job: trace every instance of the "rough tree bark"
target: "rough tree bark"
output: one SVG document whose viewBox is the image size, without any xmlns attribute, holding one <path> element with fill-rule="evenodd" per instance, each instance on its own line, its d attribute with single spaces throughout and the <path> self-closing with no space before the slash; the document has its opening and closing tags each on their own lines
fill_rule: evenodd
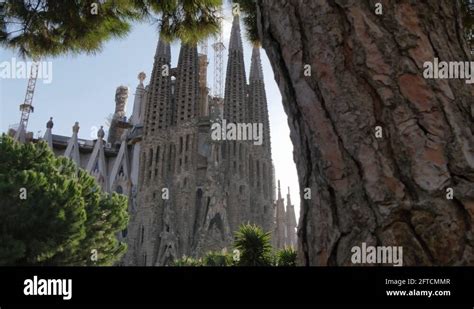
<svg viewBox="0 0 474 309">
<path fill-rule="evenodd" d="M 403 245 L 404 265 L 474 265 L 474 201 L 473 104 L 474 86 L 466 84 L 464 80 L 428 80 L 423 78 L 423 63 L 436 57 L 446 61 L 471 61 L 461 29 L 460 4 L 453 0 L 432 1 L 306 0 L 258 0 L 258 26 L 263 46 L 271 62 L 288 118 L 302 195 L 305 188 L 311 188 L 311 200 L 302 199 L 299 229 L 299 256 L 304 265 L 351 265 L 351 248 L 365 242 L 369 245 Z M 383 3 L 383 16 L 375 15 L 375 2 Z M 383 127 L 383 139 L 375 138 L 375 126 Z M 304 64 L 311 64 L 311 77 L 304 76 Z M 447 188 L 453 188 L 454 200 L 446 199 Z"/>
</svg>

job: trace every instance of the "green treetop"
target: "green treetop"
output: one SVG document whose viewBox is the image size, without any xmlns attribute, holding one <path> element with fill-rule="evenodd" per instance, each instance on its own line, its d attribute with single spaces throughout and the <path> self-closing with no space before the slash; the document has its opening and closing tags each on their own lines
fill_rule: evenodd
<svg viewBox="0 0 474 309">
<path fill-rule="evenodd" d="M 116 239 L 117 233 L 126 227 L 128 219 L 127 210 L 127 198 L 123 195 L 103 193 L 93 177 L 70 160 L 64 157 L 56 157 L 44 142 L 36 144 L 22 144 L 14 142 L 11 138 L 4 135 L 0 138 L 0 265 L 112 265 L 125 251 L 127 246 Z"/>
</svg>

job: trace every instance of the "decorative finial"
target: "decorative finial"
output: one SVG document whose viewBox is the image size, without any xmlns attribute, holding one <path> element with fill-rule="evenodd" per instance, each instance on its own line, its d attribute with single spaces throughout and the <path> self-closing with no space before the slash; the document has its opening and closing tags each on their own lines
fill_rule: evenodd
<svg viewBox="0 0 474 309">
<path fill-rule="evenodd" d="M 236 15 L 238 18 L 240 15 L 240 10 L 237 6 L 236 8 L 232 10 L 232 14 L 234 17 L 235 19 Z"/>
<path fill-rule="evenodd" d="M 103 139 L 105 137 L 105 133 L 103 129 L 103 126 L 101 126 L 97 133 L 97 135 L 99 139 Z"/>
<path fill-rule="evenodd" d="M 79 122 L 75 122 L 75 125 L 73 127 L 73 133 L 77 133 L 76 134 L 78 133 L 80 128 L 79 126 Z"/>
<path fill-rule="evenodd" d="M 143 84 L 143 82 L 146 78 L 146 74 L 144 72 L 140 72 L 138 75 L 138 79 L 140 82 L 140 84 Z"/>
<path fill-rule="evenodd" d="M 288 185 L 288 194 L 290 194 L 290 187 Z"/>
<path fill-rule="evenodd" d="M 127 86 L 123 86 L 123 85 L 116 88 L 115 100 L 116 106 L 115 113 L 125 112 L 125 106 L 127 102 L 129 89 L 128 88 Z"/>
<path fill-rule="evenodd" d="M 46 127 L 48 129 L 52 129 L 54 125 L 53 121 L 53 117 L 50 117 L 50 120 L 47 122 Z"/>
</svg>

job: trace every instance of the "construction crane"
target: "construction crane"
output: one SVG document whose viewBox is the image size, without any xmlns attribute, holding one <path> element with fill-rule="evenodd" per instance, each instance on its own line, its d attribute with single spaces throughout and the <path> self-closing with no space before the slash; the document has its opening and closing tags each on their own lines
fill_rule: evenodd
<svg viewBox="0 0 474 309">
<path fill-rule="evenodd" d="M 33 59 L 32 63 L 25 98 L 23 104 L 20 105 L 21 116 L 19 125 L 14 138 L 17 141 L 24 142 L 25 137 L 30 113 L 34 112 L 34 108 L 32 104 L 36 83 L 38 75 L 39 65 L 39 61 Z"/>
<path fill-rule="evenodd" d="M 222 6 L 221 6 L 218 13 L 220 20 L 220 27 L 219 35 L 216 42 L 212 46 L 214 53 L 214 74 L 213 95 L 216 97 L 222 99 L 224 96 L 224 92 L 223 88 L 224 84 L 223 80 L 224 80 L 223 56 L 225 48 L 223 41 L 224 41 L 223 34 L 223 19 L 224 19 Z"/>
</svg>

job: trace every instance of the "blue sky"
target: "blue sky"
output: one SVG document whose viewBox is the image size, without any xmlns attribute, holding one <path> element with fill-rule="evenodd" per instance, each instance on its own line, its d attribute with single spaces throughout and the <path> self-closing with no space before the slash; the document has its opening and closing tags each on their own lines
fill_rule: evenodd
<svg viewBox="0 0 474 309">
<path fill-rule="evenodd" d="M 28 130 L 38 134 L 44 134 L 46 121 L 51 117 L 55 118 L 53 133 L 70 136 L 75 121 L 79 121 L 80 127 L 79 137 L 86 139 L 96 138 L 96 129 L 105 123 L 107 117 L 114 112 L 114 99 L 116 87 L 123 84 L 130 89 L 127 107 L 127 116 L 132 112 L 135 89 L 138 83 L 137 74 L 143 71 L 147 76 L 145 84 L 149 83 L 158 36 L 155 25 L 136 23 L 127 38 L 112 40 L 104 44 L 102 51 L 94 55 L 67 56 L 43 60 L 52 62 L 52 82 L 48 84 L 38 78 L 32 106 L 36 109 L 29 119 Z M 293 146 L 290 139 L 286 115 L 282 106 L 279 90 L 274 80 L 272 70 L 265 52 L 261 50 L 262 62 L 269 110 L 272 148 L 276 179 L 281 179 L 282 195 L 286 198 L 287 186 L 291 187 L 293 203 L 298 219 L 299 215 L 299 190 L 296 169 L 293 159 Z M 18 123 L 20 118 L 19 104 L 23 103 L 28 79 L 0 79 L 0 131 L 6 132 L 9 126 Z M 22 61 L 14 51 L 0 49 L 0 62 L 11 62 L 13 58 Z M 213 41 L 209 39 L 209 55 L 208 86 L 213 87 L 213 57 L 211 45 Z M 250 69 L 251 47 L 243 36 L 247 79 Z M 231 18 L 224 20 L 224 43 L 227 47 L 230 34 Z M 176 65 L 179 52 L 179 42 L 174 42 L 171 47 L 172 57 L 172 67 Z M 227 53 L 225 50 L 224 67 L 226 69 Z"/>
</svg>

